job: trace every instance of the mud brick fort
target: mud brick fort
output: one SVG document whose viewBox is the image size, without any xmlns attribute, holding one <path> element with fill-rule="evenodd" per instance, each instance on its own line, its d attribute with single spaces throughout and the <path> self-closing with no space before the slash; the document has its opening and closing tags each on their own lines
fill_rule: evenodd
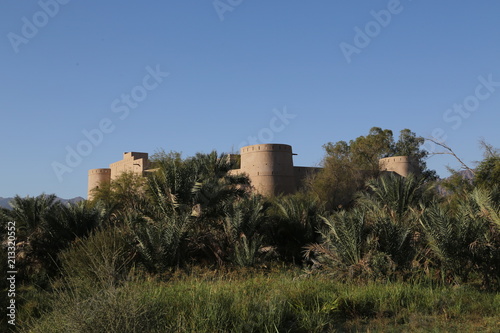
<svg viewBox="0 0 500 333">
<path fill-rule="evenodd" d="M 229 155 L 229 159 L 240 160 L 240 168 L 231 170 L 231 174 L 247 174 L 255 191 L 266 196 L 295 193 L 308 174 L 316 172 L 321 168 L 311 167 L 294 166 L 292 147 L 286 144 L 258 144 L 242 147 L 239 155 Z M 151 171 L 147 153 L 137 152 L 125 152 L 122 160 L 110 164 L 108 168 L 91 169 L 88 173 L 88 199 L 92 198 L 92 190 L 104 183 L 115 179 L 125 172 L 131 172 L 143 175 Z M 379 164 L 381 171 L 394 172 L 404 177 L 415 170 L 413 160 L 407 156 L 396 156 L 380 159 Z"/>
</svg>

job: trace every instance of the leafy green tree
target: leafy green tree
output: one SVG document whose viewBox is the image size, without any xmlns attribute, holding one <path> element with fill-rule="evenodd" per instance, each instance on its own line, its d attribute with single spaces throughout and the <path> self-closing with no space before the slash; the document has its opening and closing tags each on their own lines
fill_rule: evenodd
<svg viewBox="0 0 500 333">
<path fill-rule="evenodd" d="M 417 162 L 417 169 L 416 173 L 423 174 L 426 179 L 435 179 L 435 172 L 427 169 L 425 160 L 428 156 L 427 152 L 421 148 L 424 142 L 423 137 L 417 137 L 415 133 L 407 129 L 401 130 L 399 140 L 395 143 L 392 131 L 374 126 L 366 136 L 361 136 L 349 142 L 341 141 L 324 145 L 326 155 L 323 161 L 323 170 L 314 176 L 309 182 L 311 191 L 327 204 L 328 209 L 333 209 L 344 206 L 348 206 L 353 203 L 355 193 L 363 187 L 367 179 L 378 176 L 379 172 L 379 159 L 399 155 L 407 155 L 413 157 Z"/>
<path fill-rule="evenodd" d="M 416 173 L 423 176 L 427 180 L 433 180 L 437 179 L 437 175 L 435 170 L 431 170 L 427 168 L 426 160 L 429 156 L 428 152 L 422 148 L 421 148 L 425 141 L 423 137 L 416 136 L 416 134 L 408 129 L 402 129 L 400 133 L 398 140 L 395 144 L 393 154 L 393 156 L 412 156 L 416 164 Z"/>
<path fill-rule="evenodd" d="M 9 221 L 12 221 L 11 214 L 10 210 L 6 209 L 7 208 L 0 207 L 0 235 L 1 239 L 4 239 L 4 235 L 6 234 L 7 230 L 6 228 Z"/>
<path fill-rule="evenodd" d="M 473 180 L 473 176 L 467 178 L 467 174 L 465 172 L 461 172 L 450 168 L 447 169 L 451 174 L 451 176 L 438 183 L 448 194 L 464 195 L 471 192 L 474 188 Z"/>
<path fill-rule="evenodd" d="M 448 178 L 438 181 L 438 191 L 441 195 L 441 201 L 443 206 L 444 206 L 452 212 L 456 212 L 459 208 L 463 201 L 474 189 L 473 179 L 473 175 L 468 171 L 459 171 L 449 168 L 448 169 L 451 174 Z"/>
<path fill-rule="evenodd" d="M 483 149 L 485 150 L 484 154 L 484 158 L 479 164 L 476 169 L 474 180 L 474 184 L 475 186 L 489 190 L 491 192 L 492 198 L 495 202 L 500 203 L 500 152 L 492 146 L 482 142 Z"/>
<path fill-rule="evenodd" d="M 452 210 L 456 211 L 460 203 L 476 188 L 481 188 L 490 192 L 493 201 L 500 202 L 500 155 L 497 149 L 482 141 L 481 145 L 484 151 L 484 156 L 483 160 L 479 162 L 475 170 L 469 169 L 460 171 L 450 168 L 447 169 L 452 175 L 438 183 L 443 190 L 443 200 L 450 206 Z"/>
<path fill-rule="evenodd" d="M 349 145 L 350 157 L 355 166 L 362 170 L 367 170 L 376 173 L 379 168 L 379 159 L 386 157 L 393 156 L 395 153 L 395 146 L 393 136 L 393 132 L 390 130 L 383 130 L 377 126 L 370 129 L 368 136 L 361 136 L 351 141 Z"/>
<path fill-rule="evenodd" d="M 148 203 L 146 181 L 144 177 L 138 174 L 131 172 L 123 172 L 120 176 L 108 183 L 101 184 L 99 187 L 93 190 L 93 196 L 92 203 L 103 206 L 109 213 L 110 222 L 123 221 L 123 217 L 132 211 L 141 211 L 145 209 Z"/>
<path fill-rule="evenodd" d="M 338 143 L 326 146 L 327 154 L 323 161 L 323 169 L 319 172 L 313 175 L 309 182 L 310 191 L 321 201 L 325 203 L 327 208 L 332 209 L 350 205 L 354 198 L 354 193 L 363 186 L 365 178 L 371 176 L 373 172 L 363 170 L 356 167 L 352 159 L 350 151 L 350 147 L 346 142 L 340 141 Z"/>
<path fill-rule="evenodd" d="M 487 188 L 491 188 L 495 185 L 500 184 L 500 156 L 491 156 L 486 158 L 478 165 L 475 177 L 475 185 Z"/>
<path fill-rule="evenodd" d="M 91 234 L 86 237 L 78 238 L 73 245 L 59 254 L 59 258 L 66 280 L 75 293 L 80 293 L 95 294 L 96 290 L 112 288 L 118 287 L 129 275 L 133 262 L 134 251 L 131 246 L 132 242 L 129 234 L 124 233 L 122 229 L 115 227 L 105 227 L 94 230 Z"/>
</svg>

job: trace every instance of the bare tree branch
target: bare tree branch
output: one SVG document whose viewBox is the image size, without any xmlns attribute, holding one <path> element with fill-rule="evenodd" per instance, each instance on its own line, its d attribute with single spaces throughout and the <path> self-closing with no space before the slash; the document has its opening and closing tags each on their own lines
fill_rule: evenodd
<svg viewBox="0 0 500 333">
<path fill-rule="evenodd" d="M 484 138 L 481 138 L 479 141 L 479 146 L 485 150 L 485 157 L 493 157 L 498 155 L 499 154 L 498 150 L 493 147 L 492 145 L 487 143 Z"/>
<path fill-rule="evenodd" d="M 455 153 L 452 149 L 443 142 L 438 141 L 432 138 L 427 138 L 425 139 L 431 142 L 432 142 L 437 145 L 442 147 L 447 150 L 447 152 L 443 152 L 429 153 L 432 155 L 446 154 L 452 156 L 461 164 L 463 168 L 469 171 L 474 175 L 475 175 L 475 171 L 472 169 L 461 160 Z"/>
</svg>

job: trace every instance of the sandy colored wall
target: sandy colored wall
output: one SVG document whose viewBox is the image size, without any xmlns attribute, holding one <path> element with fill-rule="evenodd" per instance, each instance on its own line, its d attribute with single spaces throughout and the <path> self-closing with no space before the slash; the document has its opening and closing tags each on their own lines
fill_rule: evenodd
<svg viewBox="0 0 500 333">
<path fill-rule="evenodd" d="M 415 163 L 414 159 L 408 156 L 394 156 L 392 157 L 384 158 L 379 160 L 379 167 L 382 172 L 386 171 L 390 172 L 394 172 L 404 177 L 408 177 L 408 174 L 416 171 L 415 166 L 414 168 Z"/>
<path fill-rule="evenodd" d="M 148 153 L 128 152 L 124 154 L 123 159 L 114 163 L 110 164 L 111 174 L 111 179 L 113 180 L 120 176 L 123 172 L 132 172 L 137 173 L 142 175 L 144 171 L 148 168 Z"/>
<path fill-rule="evenodd" d="M 92 190 L 103 182 L 108 182 L 117 178 L 124 172 L 134 172 L 142 175 L 149 167 L 148 153 L 134 152 L 125 152 L 122 160 L 112 163 L 109 168 L 93 169 L 88 171 L 88 199 L 92 200 Z"/>
<path fill-rule="evenodd" d="M 304 184 L 304 180 L 310 175 L 314 174 L 322 170 L 322 168 L 314 167 L 303 167 L 298 166 L 294 167 L 294 173 L 297 189 L 298 189 L 302 188 Z"/>
<path fill-rule="evenodd" d="M 107 168 L 101 168 L 99 169 L 92 169 L 88 171 L 88 199 L 91 200 L 92 198 L 92 191 L 101 184 L 103 183 L 110 182 L 111 178 L 111 169 Z"/>
<path fill-rule="evenodd" d="M 241 166 L 240 171 L 248 175 L 255 190 L 263 195 L 269 196 L 276 195 L 281 193 L 286 194 L 296 192 L 296 186 L 292 155 L 292 147 L 284 144 L 260 144 L 241 148 Z"/>
<path fill-rule="evenodd" d="M 248 174 L 251 184 L 258 193 L 267 196 L 272 196 L 280 194 L 288 194 L 296 192 L 303 184 L 304 179 L 310 174 L 319 172 L 322 168 L 308 167 L 294 167 L 292 146 L 284 144 L 258 144 L 240 148 L 240 155 L 229 155 L 228 157 L 235 166 L 239 164 L 240 168 L 231 170 L 230 174 Z M 110 168 L 89 170 L 88 191 L 88 196 L 91 200 L 91 190 L 103 182 L 108 182 L 118 177 L 124 172 L 134 172 L 142 175 L 149 168 L 148 153 L 126 152 L 121 161 L 110 164 Z M 381 171 L 394 172 L 405 177 L 411 172 L 416 172 L 414 159 L 407 156 L 395 156 L 381 159 L 379 165 Z"/>
</svg>

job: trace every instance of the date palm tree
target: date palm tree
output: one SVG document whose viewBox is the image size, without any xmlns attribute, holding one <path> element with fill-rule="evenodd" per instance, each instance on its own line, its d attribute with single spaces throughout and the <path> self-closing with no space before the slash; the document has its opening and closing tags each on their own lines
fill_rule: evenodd
<svg viewBox="0 0 500 333">
<path fill-rule="evenodd" d="M 367 181 L 367 191 L 361 193 L 358 197 L 357 204 L 367 212 L 367 219 L 372 233 L 378 240 L 378 250 L 390 256 L 393 261 L 397 264 L 399 269 L 407 268 L 414 260 L 420 260 L 415 256 L 420 255 L 418 242 L 421 231 L 418 219 L 422 212 L 421 207 L 431 200 L 434 194 L 433 185 L 425 181 L 424 177 L 418 177 L 413 174 L 404 177 L 394 174 L 389 174 Z"/>
<path fill-rule="evenodd" d="M 148 186 L 152 204 L 161 209 L 163 214 L 171 214 L 176 211 L 179 212 L 191 211 L 192 207 L 192 194 L 191 192 L 193 185 L 196 181 L 196 171 L 193 165 L 182 159 L 180 153 L 172 152 L 168 154 L 164 153 L 159 154 L 153 161 L 153 165 L 156 171 L 148 177 Z"/>
<path fill-rule="evenodd" d="M 250 198 L 236 201 L 231 205 L 226 208 L 224 222 L 224 229 L 226 237 L 227 247 L 229 251 L 227 255 L 232 262 L 240 266 L 252 266 L 257 262 L 259 250 L 263 244 L 264 239 L 262 233 L 262 228 L 266 219 L 266 212 L 270 205 L 259 196 L 254 194 Z"/>
<path fill-rule="evenodd" d="M 495 286 L 500 288 L 500 229 L 497 223 L 500 210 L 498 206 L 491 202 L 489 194 L 483 189 L 476 189 L 460 200 L 457 208 L 453 210 L 436 202 L 426 209 L 420 220 L 425 232 L 429 247 L 441 274 L 443 280 L 456 283 L 467 282 L 470 276 L 478 274 L 482 276 L 484 286 L 488 288 Z"/>
<path fill-rule="evenodd" d="M 304 246 L 319 241 L 319 235 L 318 230 L 323 222 L 320 217 L 324 212 L 324 207 L 316 198 L 308 194 L 302 193 L 281 197 L 274 198 L 274 215 L 271 215 L 268 225 L 270 230 L 268 232 L 271 236 L 276 244 L 281 255 L 287 260 L 299 262 L 303 258 L 302 251 Z"/>
<path fill-rule="evenodd" d="M 24 241 L 20 256 L 21 260 L 20 267 L 32 273 L 45 273 L 50 276 L 58 273 L 58 255 L 61 250 L 67 247 L 78 237 L 85 237 L 93 230 L 102 224 L 105 219 L 105 211 L 98 205 L 92 207 L 85 202 L 72 205 L 64 205 L 57 201 L 55 195 L 44 195 L 23 198 L 16 196 L 12 203 L 12 217 L 16 222 L 20 231 L 19 240 Z"/>
<path fill-rule="evenodd" d="M 369 263 L 370 257 L 375 251 L 374 240 L 369 233 L 366 218 L 366 214 L 362 209 L 354 208 L 349 211 L 343 210 L 326 217 L 321 217 L 324 222 L 324 226 L 321 230 L 321 243 L 308 244 L 305 248 L 304 256 L 309 259 L 319 260 L 319 263 L 331 269 L 336 276 L 344 278 L 352 278 L 356 276 L 362 275 L 366 276 L 371 274 L 371 269 Z"/>
<path fill-rule="evenodd" d="M 340 272 L 348 272 L 348 276 L 358 275 L 373 276 L 387 276 L 395 272 L 404 272 L 420 259 L 421 251 L 421 232 L 418 219 L 422 212 L 421 206 L 432 194 L 432 187 L 421 178 L 410 175 L 406 178 L 391 174 L 367 181 L 367 190 L 358 194 L 354 209 L 340 211 L 328 217 L 323 217 L 326 227 L 322 232 L 322 243 L 308 246 L 306 254 L 319 253 L 325 259 L 329 259 L 330 265 L 338 268 Z"/>
<path fill-rule="evenodd" d="M 156 171 L 149 178 L 149 195 L 151 199 L 150 211 L 143 214 L 156 223 L 173 217 L 190 215 L 189 222 L 189 230 L 187 234 L 189 251 L 195 258 L 211 262 L 215 262 L 220 265 L 227 259 L 229 250 L 224 227 L 225 223 L 226 213 L 233 204 L 248 197 L 248 193 L 245 187 L 249 182 L 247 176 L 233 175 L 229 172 L 233 166 L 226 155 L 213 152 L 206 154 L 197 153 L 194 157 L 183 159 L 176 153 L 164 154 L 155 161 Z"/>
<path fill-rule="evenodd" d="M 226 154 L 219 155 L 214 151 L 208 154 L 198 154 L 190 160 L 196 173 L 196 181 L 193 185 L 191 192 L 193 196 L 193 204 L 199 207 L 200 214 L 207 218 L 216 218 L 223 215 L 224 208 L 240 198 L 247 197 L 248 193 L 244 187 L 250 183 L 247 177 L 243 175 L 234 175 L 229 172 L 233 166 Z"/>
<path fill-rule="evenodd" d="M 175 214 L 169 215 L 164 215 L 160 220 L 153 220 L 150 218 L 136 214 L 132 214 L 127 217 L 127 222 L 130 227 L 134 241 L 135 247 L 139 256 L 138 260 L 144 265 L 149 272 L 156 273 L 160 273 L 164 272 L 170 268 L 181 265 L 187 258 L 184 249 L 186 237 L 191 224 L 191 220 L 188 214 Z"/>
<path fill-rule="evenodd" d="M 36 231 L 40 227 L 44 220 L 51 212 L 57 204 L 56 199 L 57 199 L 56 195 L 47 195 L 43 194 L 36 197 L 27 197 L 23 198 L 17 195 L 10 203 L 12 207 L 11 215 L 18 225 L 19 229 L 28 235 Z"/>
</svg>

